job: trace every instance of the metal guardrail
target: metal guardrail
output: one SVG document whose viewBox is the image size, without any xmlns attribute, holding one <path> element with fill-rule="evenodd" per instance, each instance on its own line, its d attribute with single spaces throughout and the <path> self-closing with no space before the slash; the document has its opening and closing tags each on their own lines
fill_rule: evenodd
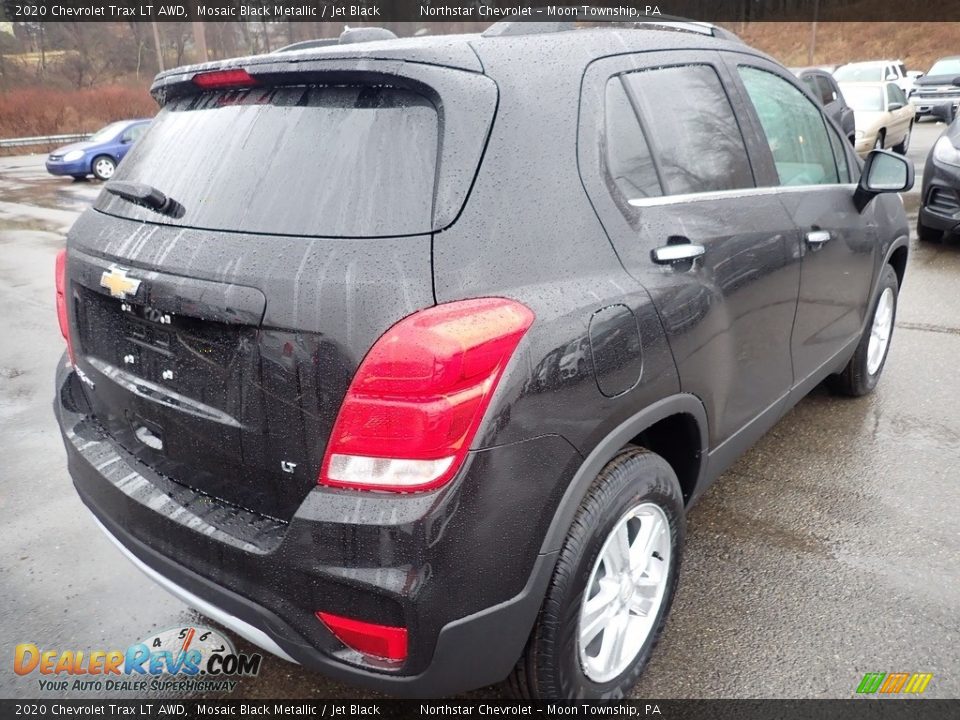
<svg viewBox="0 0 960 720">
<path fill-rule="evenodd" d="M 92 133 L 78 133 L 70 134 L 7 139 L 0 139 L 0 149 L 32 146 L 37 145 L 43 145 L 64 144 L 86 140 L 91 137 Z"/>
</svg>

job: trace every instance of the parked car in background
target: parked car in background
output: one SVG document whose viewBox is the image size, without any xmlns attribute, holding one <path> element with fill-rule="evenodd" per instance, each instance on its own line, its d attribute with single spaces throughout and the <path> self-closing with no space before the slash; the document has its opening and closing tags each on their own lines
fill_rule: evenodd
<svg viewBox="0 0 960 720">
<path fill-rule="evenodd" d="M 837 124 L 851 143 L 855 142 L 855 121 L 853 109 L 849 107 L 835 79 L 827 70 L 817 67 L 790 69 L 804 83 L 814 96 L 823 106 L 827 113 Z"/>
<path fill-rule="evenodd" d="M 101 129 L 87 140 L 67 145 L 56 149 L 47 157 L 46 168 L 49 173 L 59 176 L 71 176 L 79 180 L 91 174 L 101 180 L 109 180 L 113 175 L 117 165 L 147 128 L 151 119 L 138 119 L 115 122 Z"/>
<path fill-rule="evenodd" d="M 895 83 L 859 82 L 857 83 L 839 83 L 846 100 L 855 112 L 856 129 L 855 134 L 855 147 L 858 154 L 862 157 L 874 149 L 890 148 L 904 155 L 908 150 L 914 119 L 914 112 L 901 89 Z"/>
<path fill-rule="evenodd" d="M 933 65 L 928 73 L 917 81 L 915 91 L 909 98 L 917 116 L 934 116 L 949 123 L 953 121 L 960 101 L 960 87 L 957 82 L 960 78 L 960 56 L 952 56 L 939 59 Z"/>
<path fill-rule="evenodd" d="M 838 83 L 857 82 L 894 82 L 908 97 L 913 91 L 916 80 L 924 75 L 920 71 L 908 71 L 904 63 L 900 60 L 879 60 L 850 63 L 840 66 L 832 72 Z"/>
<path fill-rule="evenodd" d="M 882 375 L 908 255 L 909 225 L 897 193 L 912 187 L 913 165 L 894 153 L 871 152 L 861 169 L 852 147 L 792 73 L 721 28 L 705 25 L 583 28 L 507 21 L 476 35 L 405 38 L 220 61 L 163 72 L 151 87 L 162 108 L 145 136 L 70 231 L 56 263 L 57 313 L 68 351 L 58 365 L 55 407 L 75 487 L 103 531 L 139 569 L 205 615 L 278 655 L 337 678 L 415 697 L 447 695 L 505 680 L 512 694 L 543 699 L 609 699 L 627 696 L 655 649 L 677 585 L 688 509 L 718 476 L 822 380 L 840 395 L 871 393 Z"/>
<path fill-rule="evenodd" d="M 960 230 L 960 120 L 954 120 L 936 142 L 927 157 L 924 169 L 921 193 L 921 205 L 918 216 L 917 232 L 920 240 L 926 242 L 937 242 L 945 235 L 957 235 Z"/>
</svg>

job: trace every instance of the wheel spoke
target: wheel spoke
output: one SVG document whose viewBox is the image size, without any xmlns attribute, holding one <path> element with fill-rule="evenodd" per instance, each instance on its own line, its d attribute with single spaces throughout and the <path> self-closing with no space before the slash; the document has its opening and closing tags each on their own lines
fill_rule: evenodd
<svg viewBox="0 0 960 720">
<path fill-rule="evenodd" d="M 613 615 L 613 602 L 617 596 L 618 584 L 608 578 L 599 579 L 599 590 L 597 594 L 585 602 L 580 623 L 580 640 L 584 647 L 590 644 L 600 631 L 604 630 Z"/>
<path fill-rule="evenodd" d="M 650 593 L 649 595 L 641 592 L 635 592 L 628 605 L 629 611 L 634 615 L 645 617 L 649 615 L 654 605 L 656 597 L 656 592 Z"/>
<path fill-rule="evenodd" d="M 631 570 L 634 574 L 645 572 L 650 564 L 652 555 L 661 535 L 665 529 L 665 525 L 656 515 L 642 516 L 640 531 L 631 547 Z"/>
<path fill-rule="evenodd" d="M 604 561 L 610 574 L 616 574 L 630 568 L 630 548 L 626 523 L 622 523 L 615 531 L 606 549 L 604 556 Z"/>
<path fill-rule="evenodd" d="M 628 616 L 622 613 L 613 617 L 605 630 L 597 660 L 599 666 L 608 672 L 614 670 L 620 661 L 626 634 Z"/>
</svg>

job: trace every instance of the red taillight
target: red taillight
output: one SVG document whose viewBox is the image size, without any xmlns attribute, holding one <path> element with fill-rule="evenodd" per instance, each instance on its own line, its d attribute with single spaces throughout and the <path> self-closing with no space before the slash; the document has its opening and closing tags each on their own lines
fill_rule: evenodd
<svg viewBox="0 0 960 720">
<path fill-rule="evenodd" d="M 230 69 L 199 73 L 193 76 L 192 82 L 199 87 L 205 89 L 219 89 L 230 88 L 249 87 L 257 84 L 257 81 L 246 71 L 242 69 Z"/>
<path fill-rule="evenodd" d="M 68 356 L 72 365 L 74 361 L 74 355 L 70 336 L 66 294 L 67 286 L 66 261 L 66 249 L 59 251 L 56 257 L 55 270 L 56 302 L 57 316 L 61 332 L 67 343 Z"/>
<path fill-rule="evenodd" d="M 361 653 L 391 660 L 405 660 L 407 656 L 407 632 L 406 628 L 374 624 L 318 611 L 316 615 L 343 644 Z"/>
<path fill-rule="evenodd" d="M 533 312 L 520 303 L 501 298 L 478 298 L 439 305 L 410 315 L 392 327 L 377 341 L 362 362 L 346 394 L 326 450 L 319 479 L 321 484 L 362 489 L 407 492 L 434 488 L 450 480 L 461 466 L 501 375 L 517 345 L 534 320 Z"/>
</svg>

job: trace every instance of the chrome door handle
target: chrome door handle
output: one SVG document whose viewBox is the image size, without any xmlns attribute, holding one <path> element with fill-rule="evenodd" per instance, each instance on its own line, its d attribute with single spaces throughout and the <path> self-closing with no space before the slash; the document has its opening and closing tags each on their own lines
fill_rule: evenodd
<svg viewBox="0 0 960 720">
<path fill-rule="evenodd" d="M 689 243 L 678 243 L 655 248 L 651 252 L 651 259 L 658 264 L 669 264 L 686 261 L 690 261 L 702 256 L 705 254 L 705 247 L 701 245 Z"/>
<path fill-rule="evenodd" d="M 830 232 L 825 230 L 813 230 L 806 233 L 805 238 L 808 245 L 813 249 L 819 249 L 822 245 L 830 240 L 832 236 Z"/>
</svg>

